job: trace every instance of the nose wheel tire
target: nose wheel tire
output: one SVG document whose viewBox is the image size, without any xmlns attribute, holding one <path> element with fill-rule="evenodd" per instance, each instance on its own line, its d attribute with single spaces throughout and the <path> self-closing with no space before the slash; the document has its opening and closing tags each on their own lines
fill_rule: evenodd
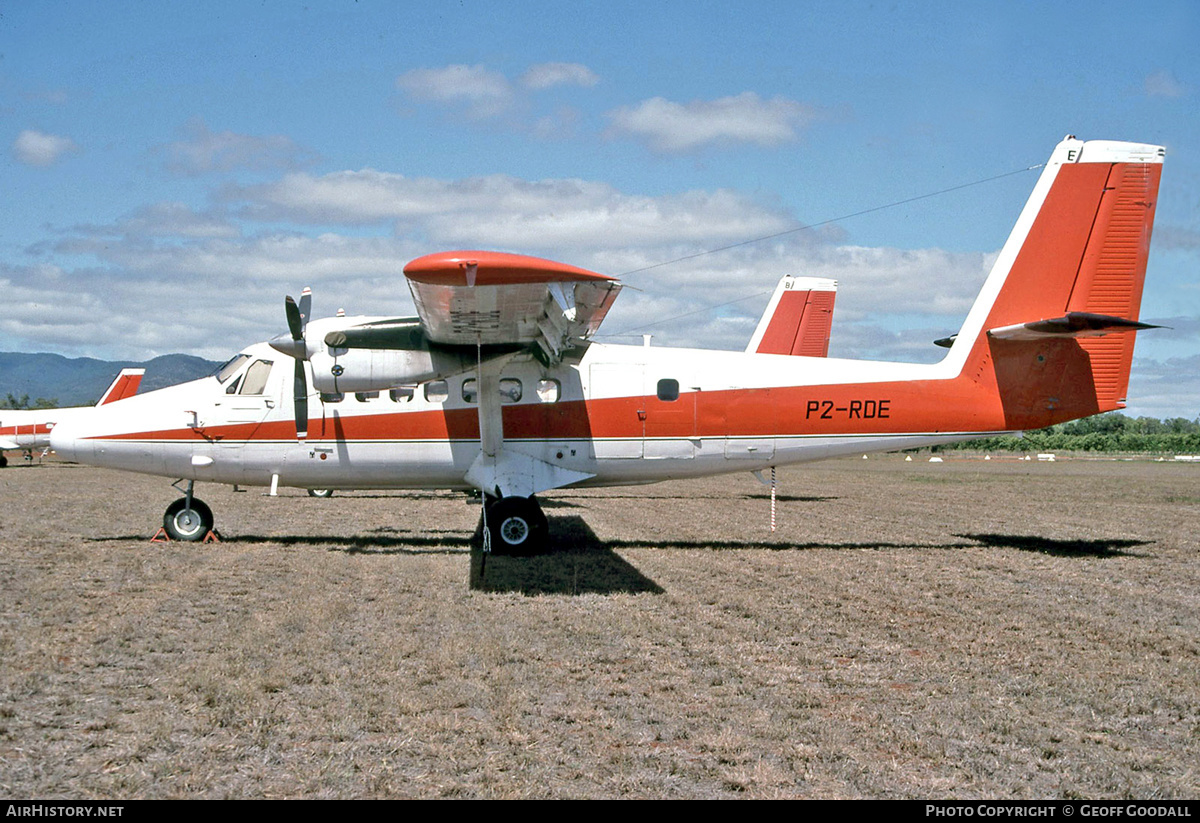
<svg viewBox="0 0 1200 823">
<path fill-rule="evenodd" d="M 537 553 L 544 548 L 548 531 L 547 520 L 535 498 L 512 496 L 496 500 L 489 505 L 487 513 L 488 528 L 491 533 L 491 547 L 494 554 L 527 555 Z"/>
<path fill-rule="evenodd" d="M 201 542 L 213 528 L 214 520 L 211 510 L 203 501 L 193 497 L 189 509 L 186 498 L 180 498 L 169 505 L 164 513 L 163 526 L 169 537 L 173 540 L 192 542 Z"/>
<path fill-rule="evenodd" d="M 334 489 L 308 489 L 307 492 L 310 497 L 319 498 L 331 498 L 334 493 Z"/>
</svg>

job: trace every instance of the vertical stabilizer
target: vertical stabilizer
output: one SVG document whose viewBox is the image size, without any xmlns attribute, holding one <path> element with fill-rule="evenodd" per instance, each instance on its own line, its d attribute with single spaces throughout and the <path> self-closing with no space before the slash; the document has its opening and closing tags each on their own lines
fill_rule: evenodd
<svg viewBox="0 0 1200 823">
<path fill-rule="evenodd" d="M 999 392 L 1010 428 L 1028 428 L 1123 407 L 1127 386 L 1138 319 L 1164 150 L 1157 146 L 1106 141 L 1083 142 L 1069 137 L 1057 146 L 946 359 L 948 364 L 961 367 L 965 375 Z"/>
</svg>

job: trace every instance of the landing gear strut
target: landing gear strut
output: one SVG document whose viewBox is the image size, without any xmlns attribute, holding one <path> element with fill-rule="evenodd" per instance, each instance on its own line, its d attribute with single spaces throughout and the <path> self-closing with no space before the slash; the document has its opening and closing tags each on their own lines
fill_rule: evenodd
<svg viewBox="0 0 1200 823">
<path fill-rule="evenodd" d="M 486 524 L 491 538 L 490 543 L 492 552 L 501 555 L 527 555 L 534 554 L 544 549 L 548 532 L 548 522 L 536 498 L 515 496 L 496 498 L 488 495 L 486 499 Z"/>
<path fill-rule="evenodd" d="M 213 530 L 214 518 L 210 508 L 202 501 L 193 496 L 193 482 L 189 482 L 185 496 L 171 503 L 164 512 L 163 527 L 169 537 L 173 540 L 192 542 L 202 541 Z"/>
</svg>

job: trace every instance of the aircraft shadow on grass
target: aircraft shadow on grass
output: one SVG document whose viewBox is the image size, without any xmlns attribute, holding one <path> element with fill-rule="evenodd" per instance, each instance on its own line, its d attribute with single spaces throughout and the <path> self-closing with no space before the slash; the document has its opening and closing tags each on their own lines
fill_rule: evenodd
<svg viewBox="0 0 1200 823">
<path fill-rule="evenodd" d="M 553 548 L 543 553 L 518 557 L 483 553 L 481 527 L 470 538 L 453 529 L 424 529 L 418 532 L 383 526 L 358 535 L 237 535 L 226 538 L 227 542 L 312 546 L 353 555 L 470 555 L 469 587 L 477 591 L 535 594 L 665 594 L 665 590 L 617 553 L 621 549 L 734 551 L 743 550 L 794 551 L 819 550 L 961 550 L 981 547 L 1007 548 L 1067 558 L 1145 556 L 1124 550 L 1151 542 L 1131 539 L 1063 540 L 1030 535 L 954 534 L 963 542 L 931 544 L 884 542 L 779 542 L 748 540 L 602 540 L 578 514 L 549 518 L 549 543 Z M 141 541 L 145 536 L 128 535 L 88 539 L 92 542 Z"/>
<path fill-rule="evenodd" d="M 955 537 L 972 540 L 989 547 L 1002 548 L 1010 548 L 1061 557 L 1120 557 L 1124 556 L 1143 557 L 1144 554 L 1123 550 L 1148 544 L 1152 541 L 1126 539 L 1099 539 L 1093 540 L 1071 539 L 1055 539 L 1032 535 L 970 534 L 959 534 Z"/>
</svg>

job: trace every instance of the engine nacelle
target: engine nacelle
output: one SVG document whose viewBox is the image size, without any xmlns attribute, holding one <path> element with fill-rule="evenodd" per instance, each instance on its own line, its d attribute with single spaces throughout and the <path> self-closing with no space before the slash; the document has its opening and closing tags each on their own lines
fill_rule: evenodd
<svg viewBox="0 0 1200 823">
<path fill-rule="evenodd" d="M 378 391 L 445 378 L 476 368 L 480 354 L 484 361 L 508 355 L 520 347 L 485 347 L 478 353 L 474 347 L 431 344 L 423 333 L 419 320 L 415 318 L 377 319 L 360 317 L 356 318 L 330 318 L 309 323 L 305 334 L 308 359 L 311 365 L 314 388 L 323 393 L 344 393 Z"/>
</svg>

